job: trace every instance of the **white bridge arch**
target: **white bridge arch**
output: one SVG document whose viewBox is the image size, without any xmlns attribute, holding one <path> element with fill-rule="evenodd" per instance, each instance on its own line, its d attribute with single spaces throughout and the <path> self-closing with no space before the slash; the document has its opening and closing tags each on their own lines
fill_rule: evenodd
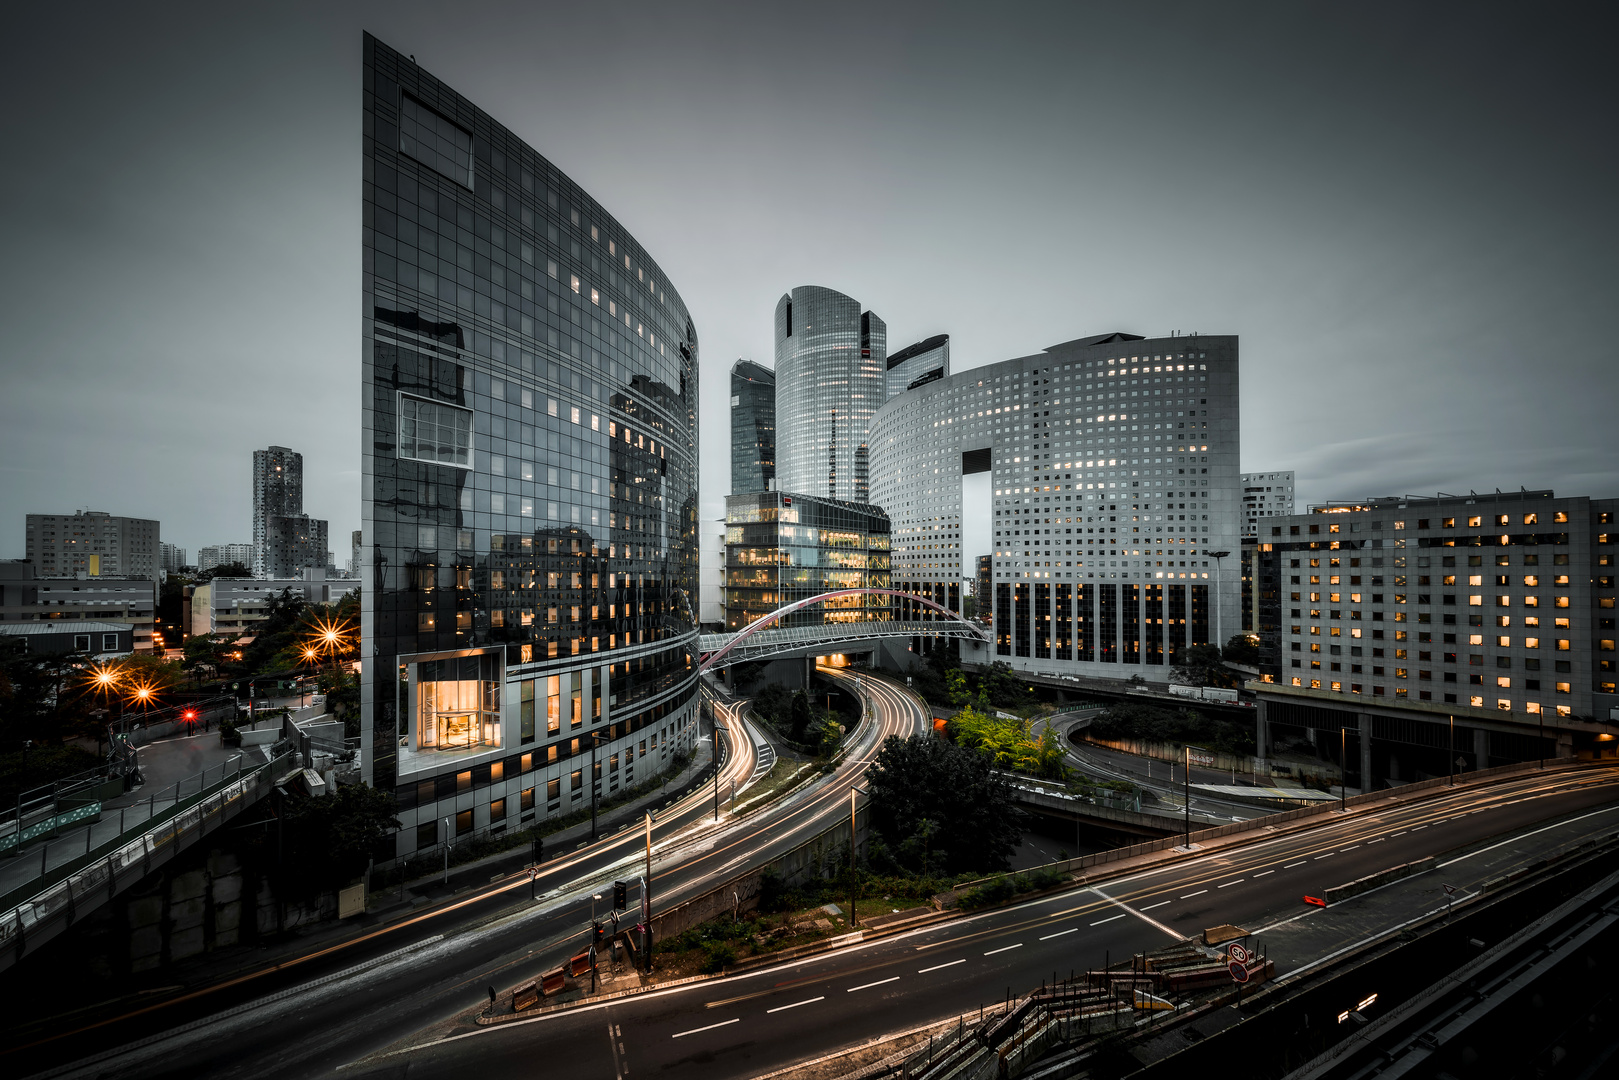
<svg viewBox="0 0 1619 1080">
<path fill-rule="evenodd" d="M 699 671 L 706 671 L 720 664 L 762 660 L 789 654 L 801 654 L 814 649 L 882 639 L 922 636 L 965 638 L 984 643 L 993 641 L 989 629 L 963 619 L 945 606 L 914 594 L 887 588 L 856 588 L 832 591 L 793 602 L 754 621 L 748 627 L 734 633 L 702 635 L 700 639 L 701 661 Z M 811 626 L 784 628 L 774 626 L 783 618 L 811 605 L 854 595 L 888 595 L 912 602 L 947 616 L 940 620 L 869 621 L 819 624 Z"/>
</svg>

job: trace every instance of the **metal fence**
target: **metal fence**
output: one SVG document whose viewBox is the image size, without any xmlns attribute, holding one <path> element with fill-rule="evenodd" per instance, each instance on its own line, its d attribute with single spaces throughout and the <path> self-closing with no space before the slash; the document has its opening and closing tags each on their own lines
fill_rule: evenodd
<svg viewBox="0 0 1619 1080">
<path fill-rule="evenodd" d="M 96 846 L 43 876 L 0 897 L 0 971 L 12 965 L 22 956 L 168 861 L 270 791 L 277 773 L 292 757 L 290 748 L 280 748 L 275 756 L 258 766 L 239 770 L 188 798 L 181 799 L 144 820 L 141 825 Z"/>
</svg>

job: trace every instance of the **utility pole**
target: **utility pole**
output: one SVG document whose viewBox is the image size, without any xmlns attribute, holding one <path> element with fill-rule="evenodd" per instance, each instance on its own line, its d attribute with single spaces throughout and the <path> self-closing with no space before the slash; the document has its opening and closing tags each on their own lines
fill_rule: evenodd
<svg viewBox="0 0 1619 1080">
<path fill-rule="evenodd" d="M 1543 770 L 1545 765 L 1544 724 L 1544 708 L 1537 712 L 1539 727 L 1540 769 Z"/>
<path fill-rule="evenodd" d="M 712 729 L 714 765 L 714 819 L 717 824 L 719 820 L 720 812 L 720 777 L 721 765 L 718 709 L 716 707 L 713 711 L 713 725 Z"/>
<path fill-rule="evenodd" d="M 1449 785 L 1454 786 L 1455 770 L 1454 720 L 1454 714 L 1449 715 L 1449 754 L 1448 752 L 1450 770 L 1449 777 Z"/>
<path fill-rule="evenodd" d="M 1190 747 L 1188 743 L 1183 749 L 1185 756 L 1183 771 L 1184 819 L 1185 839 L 1184 844 L 1186 849 L 1190 851 L 1190 802 L 1189 791 Z"/>
<path fill-rule="evenodd" d="M 1346 799 L 1347 779 L 1346 734 L 1346 729 L 1342 724 L 1340 729 L 1341 739 L 1341 746 L 1340 757 L 1341 773 L 1340 778 L 1341 812 L 1347 813 Z"/>
<path fill-rule="evenodd" d="M 448 881 L 448 863 L 450 844 L 450 819 L 446 816 L 443 820 L 444 834 L 444 873 L 443 882 L 447 887 Z"/>
</svg>

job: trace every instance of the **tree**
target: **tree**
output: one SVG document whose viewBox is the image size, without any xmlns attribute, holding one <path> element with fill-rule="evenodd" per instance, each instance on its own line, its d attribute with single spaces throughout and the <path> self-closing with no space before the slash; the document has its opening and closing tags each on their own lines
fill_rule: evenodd
<svg viewBox="0 0 1619 1080">
<path fill-rule="evenodd" d="M 920 846 L 949 873 L 1002 870 L 1021 841 L 1011 786 L 994 772 L 988 755 L 923 734 L 902 740 L 892 735 L 885 741 L 868 776 L 873 828 L 889 848 L 903 857 Z"/>
<path fill-rule="evenodd" d="M 1260 660 L 1259 647 L 1260 640 L 1257 634 L 1240 633 L 1231 637 L 1224 649 L 1223 657 L 1226 662 L 1252 667 L 1258 665 Z"/>
<path fill-rule="evenodd" d="M 792 692 L 778 684 L 766 684 L 754 695 L 752 706 L 755 713 L 778 730 L 786 730 L 791 722 Z"/>
<path fill-rule="evenodd" d="M 996 768 L 1063 780 L 1067 771 L 1060 739 L 1047 727 L 1038 739 L 1032 735 L 1030 721 L 989 716 L 969 707 L 961 710 L 947 723 L 947 733 L 957 744 L 989 755 Z"/>
<path fill-rule="evenodd" d="M 184 655 L 180 663 L 186 671 L 194 671 L 202 666 L 216 671 L 223 665 L 225 655 L 229 648 L 227 642 L 217 634 L 211 632 L 193 635 L 185 640 L 183 651 Z"/>
<path fill-rule="evenodd" d="M 252 570 L 240 561 L 216 566 L 209 570 L 200 572 L 195 579 L 198 584 L 206 583 L 216 578 L 253 578 Z"/>
<path fill-rule="evenodd" d="M 296 868 L 298 883 L 311 892 L 345 885 L 362 873 L 380 843 L 401 827 L 395 816 L 397 805 L 393 795 L 359 783 L 340 786 L 331 796 L 303 798 L 289 797 L 283 808 L 285 828 L 285 866 Z"/>
<path fill-rule="evenodd" d="M 1184 682 L 1197 685 L 1226 685 L 1230 680 L 1225 672 L 1219 647 L 1212 644 L 1192 645 L 1181 653 L 1179 662 L 1172 671 L 1173 677 Z"/>
<path fill-rule="evenodd" d="M 798 691 L 793 694 L 790 709 L 790 737 L 796 742 L 802 743 L 808 730 L 812 718 L 808 698 L 804 691 Z"/>
</svg>

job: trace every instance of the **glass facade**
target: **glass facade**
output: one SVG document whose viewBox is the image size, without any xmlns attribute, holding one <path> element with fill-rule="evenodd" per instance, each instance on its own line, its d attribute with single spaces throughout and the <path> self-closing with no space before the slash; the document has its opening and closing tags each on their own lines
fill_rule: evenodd
<svg viewBox="0 0 1619 1080">
<path fill-rule="evenodd" d="M 768 490 L 772 487 L 776 473 L 776 434 L 775 430 L 776 392 L 774 373 L 762 365 L 749 360 L 738 360 L 730 372 L 731 446 L 731 494 L 741 494 Z"/>
<path fill-rule="evenodd" d="M 886 399 L 891 399 L 908 390 L 916 388 L 949 375 L 949 335 L 936 335 L 900 350 L 886 358 Z"/>
<path fill-rule="evenodd" d="M 646 779 L 695 738 L 697 339 L 682 300 L 659 268 L 623 228 L 555 167 L 451 89 L 367 34 L 364 40 L 363 525 L 365 586 L 362 592 L 364 759 L 368 782 L 396 793 L 400 803 L 399 855 L 466 833 L 514 828 L 586 805 L 592 746 L 601 765 L 593 782 L 603 796 Z"/>
<path fill-rule="evenodd" d="M 801 286 L 779 299 L 775 316 L 775 355 L 777 432 L 777 487 L 786 491 L 863 503 L 869 501 L 869 434 L 872 417 L 886 399 L 886 323 L 850 297 L 823 287 Z"/>
<path fill-rule="evenodd" d="M 866 505 L 789 493 L 769 492 L 727 498 L 726 541 L 726 630 L 739 630 L 783 605 L 842 588 L 890 588 L 889 521 L 880 509 Z M 779 624 L 783 627 L 817 625 L 834 622 L 879 621 L 895 618 L 890 596 L 863 595 L 833 600 L 790 615 Z"/>
</svg>

